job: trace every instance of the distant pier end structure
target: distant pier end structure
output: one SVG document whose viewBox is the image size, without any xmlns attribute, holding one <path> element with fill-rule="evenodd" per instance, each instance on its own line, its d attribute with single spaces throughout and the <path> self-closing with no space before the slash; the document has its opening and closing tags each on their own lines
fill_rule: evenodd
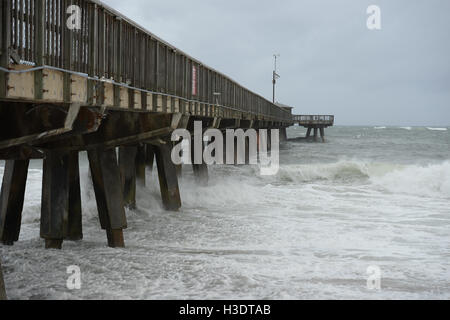
<svg viewBox="0 0 450 320">
<path fill-rule="evenodd" d="M 307 128 L 306 139 L 311 139 L 311 134 L 313 131 L 313 138 L 316 143 L 319 139 L 318 135 L 320 131 L 320 135 L 322 142 L 325 142 L 325 128 L 329 127 L 334 125 L 334 115 L 293 115 L 293 121 L 299 125 Z"/>
</svg>

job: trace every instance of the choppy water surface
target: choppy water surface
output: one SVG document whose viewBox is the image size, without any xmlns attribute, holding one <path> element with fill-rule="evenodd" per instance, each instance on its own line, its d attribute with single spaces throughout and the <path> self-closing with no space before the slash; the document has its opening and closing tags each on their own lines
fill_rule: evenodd
<svg viewBox="0 0 450 320">
<path fill-rule="evenodd" d="M 162 210 L 156 177 L 148 172 L 148 187 L 138 193 L 139 210 L 127 213 L 129 228 L 125 231 L 126 249 L 110 249 L 106 247 L 106 234 L 100 230 L 93 191 L 88 179 L 86 160 L 82 161 L 82 179 L 85 240 L 77 243 L 66 242 L 62 251 L 44 250 L 39 234 L 41 179 L 41 163 L 33 162 L 28 181 L 21 239 L 14 247 L 0 247 L 9 297 L 15 299 L 336 299 L 401 299 L 450 299 L 450 133 L 448 128 L 335 127 L 326 130 L 328 143 L 289 142 L 280 149 L 281 168 L 277 176 L 262 177 L 255 167 L 218 166 L 210 168 L 210 185 L 206 187 L 195 186 L 190 168 L 185 168 L 181 184 L 183 207 L 177 214 Z M 82 270 L 82 290 L 69 291 L 66 287 L 66 267 L 77 264 Z M 381 270 L 381 291 L 369 291 L 366 286 L 368 266 L 378 266 Z M 304 130 L 297 127 L 288 130 L 289 138 L 304 135 Z"/>
</svg>

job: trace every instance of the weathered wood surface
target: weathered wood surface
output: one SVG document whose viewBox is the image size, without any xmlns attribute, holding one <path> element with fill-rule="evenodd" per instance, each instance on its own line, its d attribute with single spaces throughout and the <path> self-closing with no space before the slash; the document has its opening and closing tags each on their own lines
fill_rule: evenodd
<svg viewBox="0 0 450 320">
<path fill-rule="evenodd" d="M 81 7 L 86 18 L 81 21 L 81 30 L 88 30 L 82 40 L 76 29 L 67 28 L 66 19 L 53 19 L 47 11 L 53 12 L 57 9 L 63 18 L 66 14 L 65 10 L 69 4 L 66 0 L 43 1 L 31 0 L 34 19 L 24 19 L 28 15 L 23 6 L 17 6 L 17 0 L 3 0 L 0 8 L 2 37 L 0 63 L 1 67 L 19 70 L 18 64 L 10 64 L 10 58 L 17 62 L 26 61 L 43 68 L 28 72 L 0 72 L 0 99 L 23 99 L 34 102 L 71 103 L 77 102 L 86 105 L 146 112 L 175 113 L 188 113 L 199 116 L 237 119 L 277 121 L 286 125 L 292 124 L 291 113 L 259 95 L 250 91 L 225 75 L 206 65 L 164 41 L 107 6 L 90 0 L 80 0 L 76 3 Z M 12 32 L 13 27 L 21 32 Z M 23 37 L 30 37 L 25 42 Z"/>
<path fill-rule="evenodd" d="M 5 245 L 11 245 L 19 239 L 23 206 L 24 202 L 26 182 L 28 172 L 29 160 L 8 160 L 5 164 L 0 200 L 0 238 Z"/>
<path fill-rule="evenodd" d="M 69 197 L 68 220 L 68 231 L 67 240 L 76 241 L 83 239 L 82 224 L 82 216 L 81 193 L 80 182 L 79 161 L 79 157 L 78 152 L 71 152 L 68 157 L 69 183 Z"/>
<path fill-rule="evenodd" d="M 130 209 L 136 209 L 136 159 L 138 150 L 137 146 L 123 146 L 119 148 L 119 164 L 121 177 L 121 181 L 123 189 L 124 195 L 124 205 Z"/>
<path fill-rule="evenodd" d="M 46 241 L 46 248 L 52 248 L 61 249 L 62 241 L 68 236 L 69 208 L 69 158 L 67 154 L 59 154 L 55 152 L 48 152 L 44 160 L 43 169 L 42 199 L 41 204 L 41 227 L 40 234 Z"/>
<path fill-rule="evenodd" d="M 123 192 L 120 173 L 115 149 L 107 150 L 89 150 L 88 155 L 93 183 L 100 223 L 102 228 L 107 231 L 108 245 L 111 247 L 125 247 L 122 230 L 127 228 L 127 224 L 124 207 Z"/>
<path fill-rule="evenodd" d="M 160 187 L 162 200 L 164 207 L 168 210 L 173 211 L 177 211 L 181 206 L 181 201 L 179 189 L 178 180 L 176 172 L 176 168 L 174 164 L 171 159 L 171 144 L 167 143 L 155 146 L 155 154 L 157 165 Z"/>
<path fill-rule="evenodd" d="M 136 179 L 137 185 L 141 187 L 145 187 L 146 185 L 146 165 L 147 145 L 142 143 L 137 147 L 136 162 Z"/>
<path fill-rule="evenodd" d="M 1 263 L 1 259 L 0 261 L 0 300 L 6 300 L 7 298 L 6 294 L 6 290 L 3 276 L 3 272 Z"/>
</svg>

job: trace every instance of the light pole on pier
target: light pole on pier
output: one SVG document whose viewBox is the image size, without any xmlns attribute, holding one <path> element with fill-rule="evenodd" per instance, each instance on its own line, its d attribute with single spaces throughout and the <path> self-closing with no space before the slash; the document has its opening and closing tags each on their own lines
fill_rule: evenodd
<svg viewBox="0 0 450 320">
<path fill-rule="evenodd" d="M 280 54 L 275 54 L 273 55 L 274 59 L 274 63 L 273 78 L 273 103 L 275 103 L 275 92 L 276 80 L 280 78 L 280 77 L 277 73 L 277 58 L 281 57 L 280 56 Z"/>
</svg>

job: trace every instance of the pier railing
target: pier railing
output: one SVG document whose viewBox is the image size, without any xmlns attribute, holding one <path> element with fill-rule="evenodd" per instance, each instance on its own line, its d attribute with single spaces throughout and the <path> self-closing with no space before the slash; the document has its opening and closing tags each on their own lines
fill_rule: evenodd
<svg viewBox="0 0 450 320">
<path fill-rule="evenodd" d="M 260 115 L 276 121 L 292 121 L 291 114 L 259 95 L 250 91 L 225 75 L 207 66 L 166 42 L 109 7 L 96 0 L 3 0 L 0 6 L 1 24 L 1 46 L 2 55 L 0 67 L 7 68 L 11 57 L 17 62 L 37 67 L 48 66 L 59 69 L 84 74 L 92 79 L 105 79 L 117 85 L 122 85 L 178 98 L 185 101 L 197 101 L 204 104 L 217 105 L 230 109 L 255 115 Z M 95 95 L 95 80 L 87 94 L 90 99 Z M 5 83 L 5 74 L 0 71 L 0 86 Z M 43 78 L 36 77 L 37 89 Z M 0 98 L 6 94 L 0 90 Z M 72 28 L 67 24 L 72 22 Z"/>
<path fill-rule="evenodd" d="M 308 125 L 321 125 L 332 126 L 334 123 L 334 116 L 332 115 L 293 115 L 293 121 L 298 124 L 307 126 Z"/>
</svg>

